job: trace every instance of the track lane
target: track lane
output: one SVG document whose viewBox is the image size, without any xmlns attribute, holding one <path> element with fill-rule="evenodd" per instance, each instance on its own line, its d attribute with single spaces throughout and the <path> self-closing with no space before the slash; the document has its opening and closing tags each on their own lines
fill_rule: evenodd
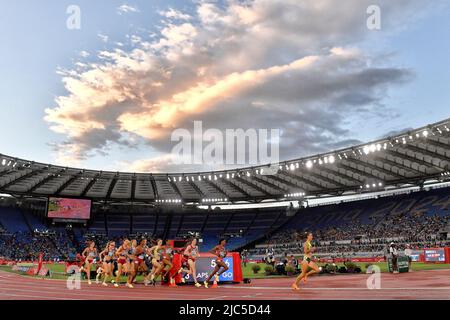
<svg viewBox="0 0 450 320">
<path fill-rule="evenodd" d="M 171 288 L 164 286 L 146 287 L 138 283 L 133 290 L 123 286 L 116 288 L 111 285 L 105 287 L 95 284 L 89 285 L 83 281 L 80 290 L 69 290 L 66 286 L 66 281 L 58 280 L 33 278 L 11 273 L 0 271 L 0 299 L 7 300 L 23 299 L 36 300 L 44 299 L 59 300 L 121 300 L 125 299 L 138 300 L 273 300 L 344 299 L 381 299 L 450 299 L 450 270 L 433 270 L 416 272 L 405 274 L 381 274 L 381 289 L 369 290 L 366 286 L 366 282 L 369 275 L 344 275 L 312 277 L 307 284 L 301 284 L 301 291 L 295 292 L 290 289 L 293 278 L 267 279 L 253 279 L 251 284 L 223 285 L 216 289 L 197 288 L 190 286 L 182 286 L 175 288 Z"/>
</svg>

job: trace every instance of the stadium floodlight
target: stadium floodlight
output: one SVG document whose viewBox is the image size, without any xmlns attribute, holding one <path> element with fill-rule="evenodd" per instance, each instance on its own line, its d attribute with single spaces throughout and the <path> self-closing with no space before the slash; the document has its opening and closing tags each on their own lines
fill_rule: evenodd
<svg viewBox="0 0 450 320">
<path fill-rule="evenodd" d="M 230 178 L 230 174 L 228 172 L 226 175 L 226 179 L 229 179 Z"/>
<path fill-rule="evenodd" d="M 363 149 L 364 154 L 368 155 L 370 152 L 370 147 L 368 146 L 364 146 Z"/>
<path fill-rule="evenodd" d="M 246 176 L 249 177 L 251 176 L 251 173 L 248 171 L 247 170 Z"/>
<path fill-rule="evenodd" d="M 309 159 L 306 163 L 306 168 L 310 169 L 311 167 L 312 169 L 313 164 L 314 163 L 310 160 Z"/>
<path fill-rule="evenodd" d="M 294 163 L 291 163 L 290 165 L 290 169 L 291 171 L 295 170 L 295 166 Z"/>
<path fill-rule="evenodd" d="M 427 137 L 429 133 L 428 132 L 426 129 L 425 131 L 422 132 L 424 133 L 422 133 L 424 137 Z"/>
<path fill-rule="evenodd" d="M 319 164 L 320 165 L 324 164 L 323 163 L 322 159 L 320 159 L 318 160 Z"/>
<path fill-rule="evenodd" d="M 376 145 L 375 144 L 371 144 L 369 148 L 370 148 L 370 152 L 372 152 L 372 153 L 376 151 Z"/>
<path fill-rule="evenodd" d="M 335 162 L 335 158 L 332 154 L 330 157 L 329 155 L 329 163 L 333 164 Z"/>
<path fill-rule="evenodd" d="M 2 165 L 5 166 L 6 164 L 6 159 L 3 159 L 2 161 Z"/>
<path fill-rule="evenodd" d="M 260 174 L 263 174 L 264 173 L 264 169 L 262 167 L 260 170 Z"/>
<path fill-rule="evenodd" d="M 370 185 L 368 184 L 366 184 L 366 188 L 369 189 L 370 187 Z"/>
</svg>

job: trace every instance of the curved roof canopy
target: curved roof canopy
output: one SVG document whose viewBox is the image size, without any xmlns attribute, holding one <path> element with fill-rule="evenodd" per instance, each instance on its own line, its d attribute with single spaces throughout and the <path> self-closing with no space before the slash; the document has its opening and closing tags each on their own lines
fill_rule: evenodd
<svg viewBox="0 0 450 320">
<path fill-rule="evenodd" d="M 34 197 L 61 196 L 90 198 L 97 202 L 146 203 L 157 205 L 208 204 L 291 200 L 300 200 L 306 197 L 320 197 L 369 192 L 412 186 L 421 186 L 450 179 L 450 118 L 446 120 L 390 137 L 367 143 L 312 156 L 282 162 L 278 164 L 222 171 L 171 174 L 111 172 L 72 168 L 34 162 L 0 154 L 0 192 L 17 196 Z"/>
</svg>

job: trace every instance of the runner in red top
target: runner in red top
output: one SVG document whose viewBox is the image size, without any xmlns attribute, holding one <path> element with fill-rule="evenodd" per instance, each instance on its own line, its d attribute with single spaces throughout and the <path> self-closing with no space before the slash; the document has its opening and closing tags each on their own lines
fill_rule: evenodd
<svg viewBox="0 0 450 320">
<path fill-rule="evenodd" d="M 184 251 L 183 255 L 187 258 L 187 262 L 189 266 L 189 272 L 192 276 L 196 287 L 200 287 L 202 286 L 197 280 L 196 268 L 196 264 L 195 263 L 196 259 L 200 257 L 199 250 L 197 244 L 197 239 L 194 238 L 186 248 Z"/>
<path fill-rule="evenodd" d="M 227 255 L 227 252 L 225 247 L 226 243 L 226 239 L 220 239 L 219 244 L 213 248 L 210 252 L 211 253 L 217 256 L 215 263 L 217 263 L 216 264 L 213 271 L 204 283 L 204 287 L 208 288 L 209 281 L 211 280 L 213 276 L 216 276 L 217 283 L 220 276 L 220 275 L 227 271 L 229 269 L 227 265 L 225 264 L 224 259 Z M 222 267 L 222 271 L 219 272 L 219 271 Z"/>
<path fill-rule="evenodd" d="M 116 256 L 118 257 L 117 262 L 117 266 L 116 277 L 114 285 L 115 287 L 119 287 L 119 280 L 122 273 L 128 273 L 130 268 L 129 265 L 129 259 L 130 261 L 129 254 L 129 250 L 131 250 L 131 241 L 127 239 L 124 239 L 123 244 L 118 248 L 116 252 Z M 128 280 L 126 284 L 127 287 L 132 288 L 133 288 L 132 284 Z"/>
<path fill-rule="evenodd" d="M 85 265 L 84 269 L 86 272 L 89 286 L 90 285 L 92 284 L 90 277 L 91 266 L 94 262 L 94 261 L 97 256 L 97 248 L 95 247 L 95 243 L 94 241 L 90 241 L 87 247 L 83 250 L 82 255 L 84 257 L 85 261 Z"/>
</svg>

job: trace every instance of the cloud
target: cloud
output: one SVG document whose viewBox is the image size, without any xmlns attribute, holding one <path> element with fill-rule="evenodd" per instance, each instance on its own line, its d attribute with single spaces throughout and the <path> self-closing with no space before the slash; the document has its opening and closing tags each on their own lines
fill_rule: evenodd
<svg viewBox="0 0 450 320">
<path fill-rule="evenodd" d="M 98 33 L 97 35 L 101 40 L 102 42 L 107 43 L 109 38 L 108 36 L 101 33 Z"/>
<path fill-rule="evenodd" d="M 118 14 L 120 15 L 128 13 L 136 13 L 140 12 L 138 8 L 136 6 L 132 6 L 127 4 L 120 5 L 117 9 Z"/>
<path fill-rule="evenodd" d="M 90 55 L 86 50 L 85 52 L 84 50 L 80 52 L 79 55 L 84 58 L 88 57 Z"/>
<path fill-rule="evenodd" d="M 67 158 L 83 161 L 89 157 L 107 153 L 113 146 L 137 147 L 137 143 L 129 143 L 130 137 L 134 137 L 156 152 L 156 159 L 143 159 L 127 162 L 132 168 L 163 171 L 169 170 L 180 171 L 180 166 L 174 166 L 165 158 L 173 145 L 170 140 L 171 132 L 177 128 L 192 129 L 192 120 L 202 120 L 205 128 L 229 129 L 244 128 L 281 128 L 281 158 L 286 159 L 354 143 L 353 133 L 346 126 L 346 118 L 380 117 L 384 110 L 383 99 L 390 88 L 411 80 L 414 75 L 412 70 L 391 65 L 388 59 L 364 52 L 359 46 L 370 34 L 366 27 L 365 14 L 369 1 L 353 0 L 337 4 L 332 0 L 309 1 L 289 0 L 283 1 L 261 0 L 243 1 L 229 1 L 223 7 L 213 3 L 201 2 L 196 5 L 194 14 L 189 15 L 171 8 L 159 14 L 165 19 L 157 37 L 147 39 L 130 35 L 134 48 L 126 51 L 122 47 L 98 52 L 97 61 L 82 69 L 59 70 L 67 93 L 56 98 L 55 106 L 47 108 L 45 118 L 52 130 L 65 136 L 65 142 L 61 146 L 66 151 L 56 159 L 63 163 Z M 396 1 L 382 1 L 384 27 L 393 29 L 411 17 L 412 12 L 426 2 L 400 0 Z"/>
<path fill-rule="evenodd" d="M 163 11 L 159 11 L 159 14 L 164 17 L 169 19 L 182 20 L 189 20 L 192 18 L 189 14 L 183 13 L 180 11 L 176 10 L 172 8 L 168 8 L 170 9 Z"/>
</svg>

